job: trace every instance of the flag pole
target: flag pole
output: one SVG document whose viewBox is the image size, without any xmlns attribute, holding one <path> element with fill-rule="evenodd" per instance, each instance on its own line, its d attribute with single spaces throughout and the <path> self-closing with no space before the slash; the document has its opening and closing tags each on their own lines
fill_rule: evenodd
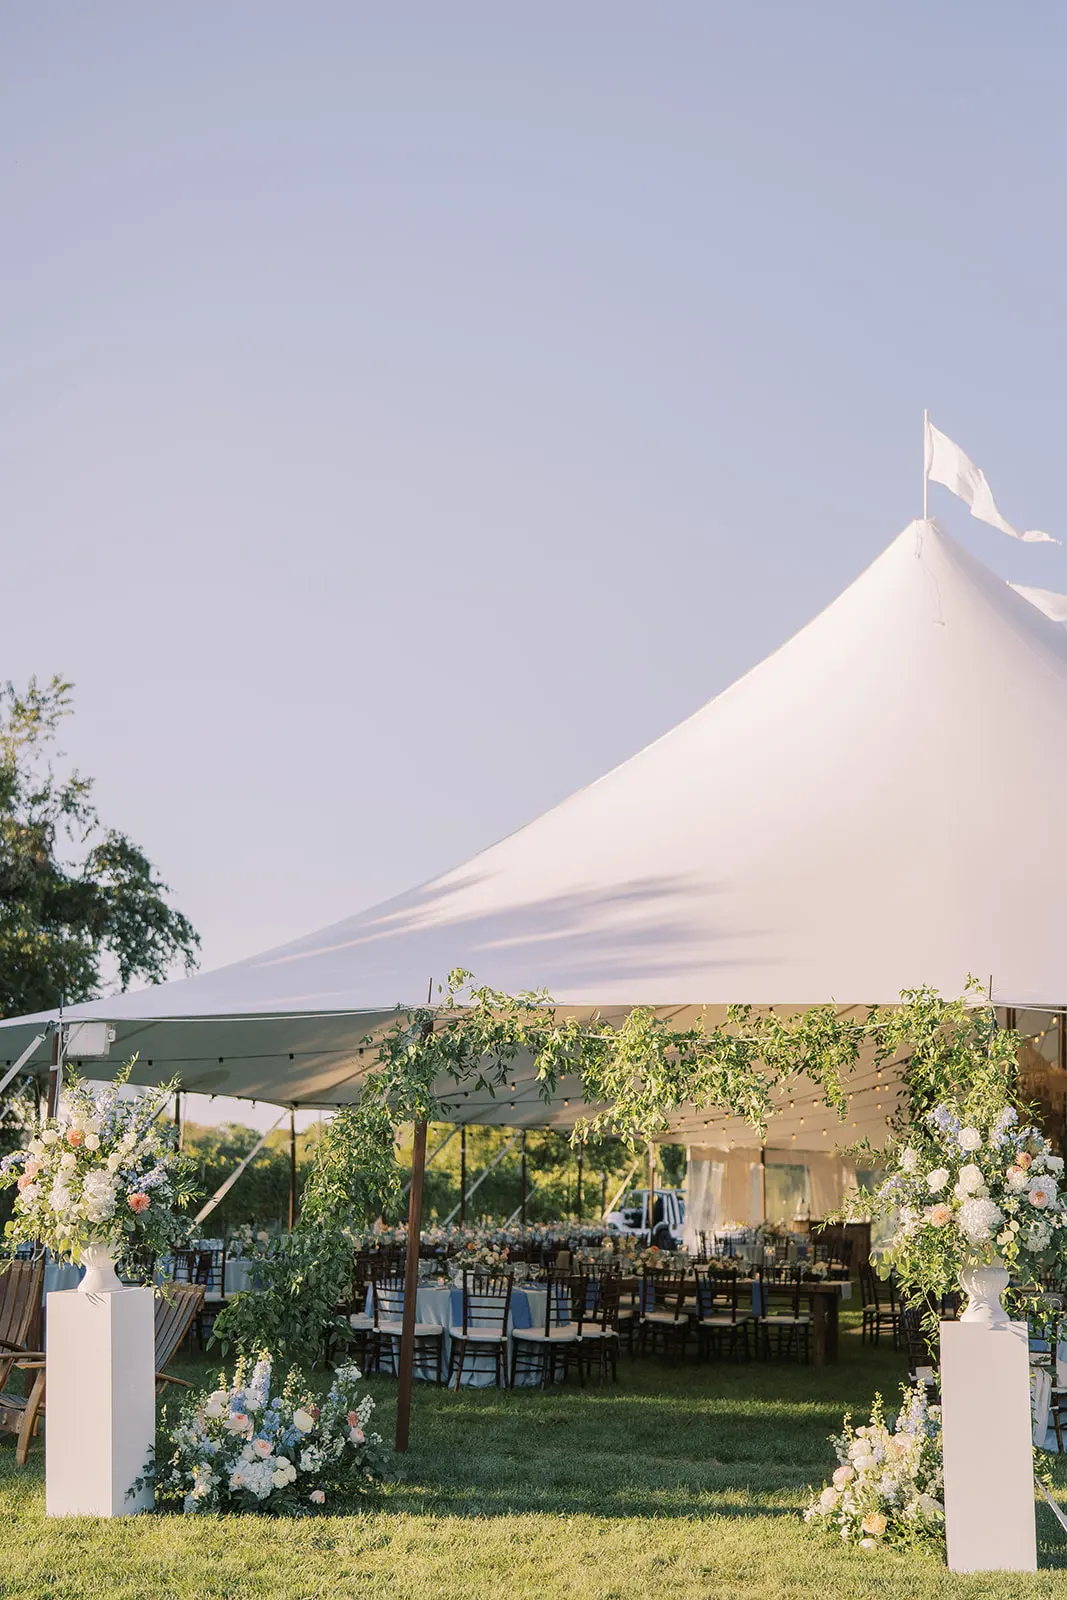
<svg viewBox="0 0 1067 1600">
<path fill-rule="evenodd" d="M 928 410 L 924 409 L 923 444 L 923 521 L 928 520 L 928 480 L 926 460 L 926 444 L 929 425 Z"/>
</svg>

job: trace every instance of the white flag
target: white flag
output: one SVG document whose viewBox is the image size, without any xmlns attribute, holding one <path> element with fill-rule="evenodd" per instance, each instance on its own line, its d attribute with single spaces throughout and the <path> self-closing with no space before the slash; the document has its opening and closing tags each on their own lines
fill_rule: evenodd
<svg viewBox="0 0 1067 1600">
<path fill-rule="evenodd" d="M 1052 620 L 1058 623 L 1067 622 L 1067 595 L 1039 588 L 1020 585 L 1012 583 L 1008 585 Z"/>
<path fill-rule="evenodd" d="M 957 495 L 969 506 L 972 515 L 1008 535 L 1027 542 L 1061 543 L 1045 532 L 1037 530 L 1019 531 L 1001 516 L 983 472 L 954 442 L 930 423 L 928 418 L 925 425 L 925 470 L 927 479 L 940 483 Z"/>
</svg>

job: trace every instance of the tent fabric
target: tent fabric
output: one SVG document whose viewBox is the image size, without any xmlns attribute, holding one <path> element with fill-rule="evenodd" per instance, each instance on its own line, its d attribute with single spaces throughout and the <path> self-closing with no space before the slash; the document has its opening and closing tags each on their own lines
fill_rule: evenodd
<svg viewBox="0 0 1067 1600">
<path fill-rule="evenodd" d="M 1067 885 L 1067 858 L 1059 847 L 1067 772 L 1067 633 L 958 546 L 934 521 L 912 523 L 842 595 L 789 642 L 659 741 L 473 860 L 398 898 L 271 951 L 209 973 L 69 1009 L 69 1017 L 103 1017 L 117 1025 L 116 1058 L 138 1049 L 144 1081 L 179 1072 L 190 1089 L 327 1107 L 356 1097 L 371 1053 L 358 1053 L 366 1034 L 387 1025 L 392 1007 L 416 1005 L 456 965 L 506 991 L 542 986 L 567 1007 L 621 1012 L 636 1003 L 713 1015 L 731 1001 L 791 1009 L 833 1000 L 846 1007 L 895 1000 L 902 988 L 929 983 L 952 996 L 974 972 L 1004 1006 L 1056 1007 L 1067 999 L 1067 936 L 1059 910 Z M 515 1074 L 516 1087 L 494 1101 L 468 1092 L 455 1115 L 509 1125 L 568 1124 L 575 1085 L 566 1085 L 546 1112 L 528 1075 Z M 32 1018 L 0 1023 L 0 1059 L 13 1059 L 31 1035 Z M 799 1106 L 781 1107 L 795 1119 L 789 1143 L 832 1148 Z M 854 1106 L 855 1121 L 883 1119 L 884 1092 L 872 1081 Z M 684 1136 L 721 1138 L 723 1129 L 694 1114 Z"/>
<path fill-rule="evenodd" d="M 688 1151 L 685 1243 L 688 1249 L 697 1249 L 701 1231 L 708 1237 L 730 1225 L 756 1226 L 764 1220 L 760 1161 L 752 1150 L 725 1147 L 689 1146 Z M 769 1180 L 775 1167 L 801 1167 L 806 1177 L 805 1205 L 811 1217 L 821 1219 L 840 1204 L 842 1198 L 856 1188 L 856 1164 L 847 1158 L 823 1152 L 799 1151 L 791 1147 L 768 1146 L 765 1153 Z M 790 1220 L 770 1216 L 771 1221 Z M 773 1211 L 773 1198 L 768 1205 L 768 1211 Z"/>
</svg>

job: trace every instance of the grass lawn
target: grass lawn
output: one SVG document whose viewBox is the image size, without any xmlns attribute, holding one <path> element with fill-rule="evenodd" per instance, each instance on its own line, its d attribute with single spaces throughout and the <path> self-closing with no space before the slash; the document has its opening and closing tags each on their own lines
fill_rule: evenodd
<svg viewBox="0 0 1067 1600">
<path fill-rule="evenodd" d="M 0 1596 L 31 1600 L 101 1597 L 130 1600 L 254 1597 L 289 1600 L 387 1595 L 390 1600 L 555 1600 L 657 1600 L 828 1595 L 885 1600 L 940 1596 L 1067 1596 L 1067 1540 L 1044 1505 L 1038 1507 L 1039 1575 L 951 1579 L 936 1555 L 848 1552 L 809 1533 L 798 1516 L 810 1484 L 820 1484 L 834 1462 L 826 1440 L 847 1406 L 864 1412 L 877 1388 L 893 1399 L 904 1370 L 901 1356 L 864 1349 L 847 1318 L 840 1365 L 819 1371 L 791 1365 L 624 1362 L 616 1388 L 580 1390 L 572 1381 L 554 1393 L 416 1389 L 411 1447 L 401 1479 L 360 1515 L 305 1519 L 142 1517 L 112 1521 L 47 1522 L 43 1514 L 43 1452 L 38 1444 L 26 1470 L 16 1469 L 10 1440 L 0 1446 Z M 379 1431 L 391 1433 L 395 1385 L 380 1378 L 368 1384 L 379 1402 Z M 213 1364 L 196 1361 L 174 1367 L 188 1377 Z M 1067 1469 L 1056 1471 L 1067 1501 Z"/>
</svg>

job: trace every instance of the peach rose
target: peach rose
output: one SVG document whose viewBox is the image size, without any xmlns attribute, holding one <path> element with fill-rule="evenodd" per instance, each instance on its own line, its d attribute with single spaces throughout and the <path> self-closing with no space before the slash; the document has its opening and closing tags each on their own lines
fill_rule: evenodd
<svg viewBox="0 0 1067 1600">
<path fill-rule="evenodd" d="M 67 1142 L 73 1147 L 77 1147 L 83 1144 L 84 1138 L 84 1134 L 82 1130 L 75 1128 L 70 1128 L 66 1135 Z"/>
<path fill-rule="evenodd" d="M 142 1192 L 129 1194 L 127 1198 L 127 1203 L 130 1209 L 136 1214 L 142 1213 L 148 1209 L 150 1204 L 150 1200 L 148 1195 Z"/>
</svg>

